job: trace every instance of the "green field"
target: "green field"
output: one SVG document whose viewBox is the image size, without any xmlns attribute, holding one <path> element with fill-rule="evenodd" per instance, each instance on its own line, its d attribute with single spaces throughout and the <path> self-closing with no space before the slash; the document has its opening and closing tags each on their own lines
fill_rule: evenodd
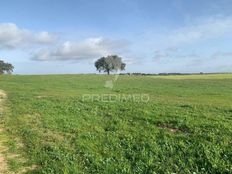
<svg viewBox="0 0 232 174">
<path fill-rule="evenodd" d="M 120 76 L 112 89 L 104 87 L 105 81 L 112 80 L 114 76 L 100 75 L 60 75 L 22 76 L 16 75 L 0 77 L 0 88 L 8 93 L 8 98 L 6 102 L 6 112 L 1 121 L 6 131 L 8 136 L 13 138 L 8 143 L 11 151 L 23 155 L 28 162 L 10 161 L 11 168 L 16 171 L 21 167 L 36 165 L 34 169 L 28 173 L 58 174 L 97 173 L 101 174 L 116 173 L 152 173 L 163 174 L 172 173 L 189 174 L 222 173 L 227 174 L 232 173 L 232 74 L 221 74 L 223 75 L 179 76 Z M 83 100 L 84 94 L 106 94 L 125 95 L 144 94 L 149 95 L 149 102 L 137 102 L 130 100 L 122 100 L 110 102 L 104 102 L 97 100 Z M 23 143 L 20 147 L 15 139 Z"/>
</svg>

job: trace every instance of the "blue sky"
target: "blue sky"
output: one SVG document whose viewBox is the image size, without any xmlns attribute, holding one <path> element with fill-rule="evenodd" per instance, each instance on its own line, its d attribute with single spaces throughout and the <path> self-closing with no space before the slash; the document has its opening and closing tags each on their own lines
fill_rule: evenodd
<svg viewBox="0 0 232 174">
<path fill-rule="evenodd" d="M 119 54 L 127 64 L 126 72 L 145 72 L 149 73 L 170 72 L 232 72 L 232 1 L 230 0 L 158 0 L 68 0 L 39 0 L 35 1 L 27 0 L 7 0 L 1 1 L 0 12 L 0 58 L 15 65 L 15 74 L 22 74 L 72 73 L 96 73 L 93 63 L 97 58 L 111 54 Z"/>
</svg>

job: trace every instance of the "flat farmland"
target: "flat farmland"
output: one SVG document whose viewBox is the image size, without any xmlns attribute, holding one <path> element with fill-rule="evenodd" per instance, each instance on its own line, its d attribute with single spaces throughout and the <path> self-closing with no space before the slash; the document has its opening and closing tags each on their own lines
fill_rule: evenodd
<svg viewBox="0 0 232 174">
<path fill-rule="evenodd" d="M 174 173 L 188 174 L 193 173 L 232 173 L 232 74 L 217 74 L 215 75 L 158 76 L 120 76 L 114 81 L 115 75 L 32 75 L 28 76 L 16 75 L 4 75 L 0 77 L 0 89 L 6 91 L 5 111 L 1 118 L 1 124 L 9 138 L 7 145 L 12 152 L 19 154 L 28 160 L 11 159 L 8 164 L 13 171 L 30 166 L 35 166 L 26 173 L 60 174 L 93 173 L 155 173 L 159 174 Z M 110 89 L 104 86 L 106 82 L 114 80 Z M 144 95 L 148 97 L 146 101 L 140 97 Z M 108 96 L 113 96 L 115 100 L 109 100 Z M 107 96 L 104 100 L 100 96 Z M 138 96 L 137 101 L 132 98 Z"/>
</svg>

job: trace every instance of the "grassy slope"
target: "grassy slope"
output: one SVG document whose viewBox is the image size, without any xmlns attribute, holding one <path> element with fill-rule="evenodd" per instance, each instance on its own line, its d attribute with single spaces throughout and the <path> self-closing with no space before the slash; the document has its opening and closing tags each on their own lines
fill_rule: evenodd
<svg viewBox="0 0 232 174">
<path fill-rule="evenodd" d="M 0 78 L 0 88 L 8 92 L 8 105 L 10 113 L 6 118 L 6 126 L 11 134 L 21 138 L 24 144 L 24 150 L 32 163 L 39 167 L 31 173 L 118 173 L 194 173 L 232 173 L 232 75 L 228 75 L 224 78 L 212 77 L 196 79 L 182 79 L 176 78 L 172 79 L 144 77 L 120 76 L 113 89 L 104 88 L 105 81 L 114 78 L 110 76 L 81 75 L 54 75 L 50 76 L 4 76 Z M 99 94 L 109 93 L 120 94 L 149 94 L 151 100 L 147 103 L 121 102 L 109 103 L 82 101 L 81 96 L 88 93 Z"/>
</svg>

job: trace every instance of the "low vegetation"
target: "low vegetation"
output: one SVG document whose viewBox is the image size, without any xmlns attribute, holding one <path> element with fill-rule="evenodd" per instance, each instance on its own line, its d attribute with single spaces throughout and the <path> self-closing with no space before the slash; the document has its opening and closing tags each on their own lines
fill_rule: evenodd
<svg viewBox="0 0 232 174">
<path fill-rule="evenodd" d="M 57 174 L 62 173 L 147 173 L 181 173 L 185 174 L 200 173 L 232 173 L 232 75 L 218 75 L 214 77 L 194 78 L 160 78 L 149 76 L 119 76 L 112 89 L 103 87 L 105 82 L 112 79 L 113 75 L 58 75 L 36 76 L 0 76 L 0 89 L 6 90 L 8 97 L 6 104 L 9 113 L 4 116 L 4 126 L 10 136 L 17 137 L 23 144 L 18 151 L 29 160 L 28 166 L 35 166 L 29 173 Z M 116 102 L 84 101 L 82 97 L 85 94 L 149 94 L 149 102 L 120 101 Z M 18 146 L 11 142 L 9 146 Z"/>
</svg>

